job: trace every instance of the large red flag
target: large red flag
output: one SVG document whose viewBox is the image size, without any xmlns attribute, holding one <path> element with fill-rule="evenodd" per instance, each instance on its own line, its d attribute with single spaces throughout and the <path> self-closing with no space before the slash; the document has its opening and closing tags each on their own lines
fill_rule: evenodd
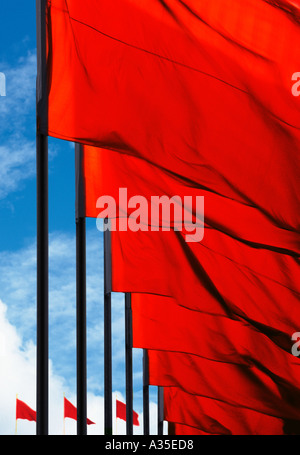
<svg viewBox="0 0 300 455">
<path fill-rule="evenodd" d="M 126 404 L 118 400 L 116 400 L 116 417 L 122 420 L 126 421 Z M 138 418 L 139 418 L 139 415 L 133 409 L 133 425 L 138 426 L 140 425 Z"/>
<path fill-rule="evenodd" d="M 260 207 L 265 215 L 294 230 L 298 226 L 295 212 L 299 204 L 299 195 L 294 190 L 299 172 L 299 100 L 292 93 L 293 77 L 300 59 L 300 49 L 292 43 L 300 41 L 299 4 L 285 0 L 278 2 L 258 0 L 217 0 L 213 2 L 189 0 L 183 2 L 168 0 L 166 4 L 156 0 L 148 0 L 142 3 L 137 0 L 86 0 L 50 0 L 48 6 L 49 130 L 44 131 L 54 136 L 116 150 L 128 154 L 138 156 L 150 161 L 194 186 L 200 186 L 248 207 Z M 284 192 L 279 183 L 284 175 L 290 175 Z"/>
<path fill-rule="evenodd" d="M 218 0 L 213 3 L 191 0 L 187 3 L 169 0 L 167 9 L 157 0 L 149 0 L 145 2 L 117 0 L 114 4 L 106 0 L 73 1 L 53 0 L 48 4 L 49 86 L 49 134 L 116 150 L 123 153 L 141 157 L 175 176 L 189 186 L 205 189 L 212 195 L 217 195 L 224 205 L 242 210 L 244 224 L 251 222 L 253 232 L 258 225 L 250 215 L 253 211 L 262 221 L 265 217 L 282 229 L 281 236 L 289 238 L 298 227 L 297 210 L 299 203 L 297 188 L 299 170 L 299 117 L 300 109 L 297 97 L 292 94 L 292 77 L 299 60 L 300 50 L 291 44 L 299 40 L 299 8 L 286 1 L 280 2 L 290 7 L 288 12 L 276 3 L 259 0 Z M 233 224 L 238 223 L 240 217 L 237 210 L 234 220 Z M 259 223 L 262 237 L 264 233 L 263 224 Z"/>
<path fill-rule="evenodd" d="M 65 396 L 64 399 L 64 418 L 70 418 L 76 420 L 77 420 L 77 409 Z M 96 424 L 87 418 L 87 425 Z"/>
<path fill-rule="evenodd" d="M 104 217 L 107 213 L 96 203 L 101 196 L 108 195 L 113 198 L 117 205 L 116 216 L 123 218 L 128 217 L 134 210 L 127 207 L 131 198 L 140 195 L 147 200 L 149 206 L 153 205 L 153 196 L 163 197 L 165 195 L 170 198 L 178 195 L 182 200 L 186 196 L 190 196 L 193 200 L 200 196 L 204 197 L 205 203 L 205 228 L 217 229 L 234 240 L 231 244 L 236 244 L 236 239 L 253 247 L 266 248 L 276 252 L 299 256 L 300 249 L 296 233 L 293 229 L 287 232 L 283 229 L 282 220 L 284 216 L 283 211 L 290 210 L 289 217 L 295 217 L 294 208 L 282 207 L 279 200 L 271 202 L 277 205 L 276 210 L 280 219 L 276 221 L 269 218 L 265 213 L 268 209 L 267 204 L 261 209 L 257 206 L 252 206 L 240 203 L 236 200 L 232 200 L 225 191 L 223 195 L 217 194 L 207 189 L 193 186 L 191 182 L 189 184 L 180 182 L 177 177 L 148 162 L 131 156 L 127 156 L 108 150 L 91 147 L 84 147 L 83 161 L 82 165 L 85 184 L 85 216 L 90 217 Z M 290 186 L 289 174 L 283 174 L 277 182 L 277 186 Z M 249 182 L 249 190 L 252 191 L 259 181 L 252 176 Z M 126 188 L 126 198 L 122 197 L 119 190 Z M 124 230 L 117 223 L 116 227 L 119 231 Z M 188 205 L 188 209 L 192 210 L 196 208 Z M 290 158 L 286 155 L 287 163 Z M 141 221 L 141 231 L 143 226 Z"/>
<path fill-rule="evenodd" d="M 299 284 L 297 278 L 299 267 L 298 259 L 287 255 L 273 252 L 268 250 L 252 248 L 211 229 L 206 229 L 203 241 L 191 245 L 186 244 L 180 234 L 173 231 L 160 233 L 144 232 L 112 232 L 113 280 L 113 287 L 116 292 L 142 292 L 173 296 L 179 304 L 187 308 L 218 316 L 245 321 L 262 332 L 290 353 L 292 344 L 291 336 L 297 329 L 300 315 L 299 298 Z"/>
<path fill-rule="evenodd" d="M 275 375 L 267 371 L 263 367 L 250 361 L 248 365 L 230 363 L 225 361 L 220 362 L 189 354 L 161 351 L 148 351 L 149 361 L 149 384 L 167 387 L 174 386 L 180 388 L 189 394 L 200 395 L 225 402 L 233 406 L 247 408 L 264 414 L 273 416 L 283 419 L 290 419 L 300 422 L 300 415 L 299 411 L 300 395 L 299 386 L 295 383 L 287 384 Z"/>
<path fill-rule="evenodd" d="M 187 428 L 182 428 L 181 425 L 187 425 L 194 430 L 196 435 L 197 430 L 212 435 L 272 435 L 295 434 L 299 433 L 299 422 L 295 422 L 291 420 L 283 420 L 279 418 L 257 412 L 247 408 L 243 408 L 239 406 L 233 406 L 221 401 L 197 395 L 192 395 L 176 387 L 166 387 L 164 390 L 164 416 L 167 421 L 175 423 L 175 427 L 172 427 L 176 434 L 195 434 L 191 431 L 187 432 Z M 177 424 L 180 424 L 176 430 Z"/>
<path fill-rule="evenodd" d="M 23 419 L 31 421 L 36 421 L 36 411 L 35 411 L 27 405 L 24 401 L 20 400 L 17 397 L 16 402 L 16 420 L 21 419 Z"/>
<path fill-rule="evenodd" d="M 187 309 L 178 304 L 174 299 L 155 295 L 139 294 L 132 293 L 131 298 L 133 321 L 133 347 L 159 351 L 179 352 L 198 356 L 215 361 L 247 366 L 254 364 L 287 385 L 292 384 L 300 389 L 299 366 L 299 359 L 281 349 L 265 335 L 246 322 L 223 317 L 217 317 L 213 315 Z"/>
</svg>

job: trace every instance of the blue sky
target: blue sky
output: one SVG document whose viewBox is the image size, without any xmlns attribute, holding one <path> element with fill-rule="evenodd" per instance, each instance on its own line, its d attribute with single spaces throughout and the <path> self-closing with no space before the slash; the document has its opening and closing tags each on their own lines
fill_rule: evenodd
<svg viewBox="0 0 300 455">
<path fill-rule="evenodd" d="M 35 1 L 16 0 L 12 2 L 2 2 L 0 8 L 0 71 L 6 75 L 6 97 L 0 97 L 0 330 L 0 358 L 1 364 L 0 387 L 0 434 L 15 434 L 15 394 L 35 409 L 36 294 L 36 209 L 35 120 L 36 39 L 35 18 Z M 62 433 L 62 412 L 63 392 L 76 405 L 76 344 L 75 271 L 75 239 L 74 144 L 49 138 L 49 194 L 50 274 L 49 314 L 50 332 L 50 434 Z M 102 234 L 97 230 L 95 220 L 87 220 L 87 268 L 88 374 L 88 417 L 98 423 L 88 431 L 101 435 L 103 414 L 103 267 Z M 125 395 L 124 336 L 123 295 L 113 295 L 113 390 L 122 399 Z M 137 412 L 142 412 L 142 398 L 141 351 L 134 351 L 134 407 Z M 18 420 L 18 434 L 35 434 L 35 424 Z M 77 424 L 73 421 L 66 421 L 66 434 L 75 434 Z M 118 432 L 124 431 L 124 425 L 118 420 Z M 151 388 L 151 397 L 155 400 L 157 391 Z M 155 402 L 150 405 L 154 416 L 156 411 Z"/>
</svg>

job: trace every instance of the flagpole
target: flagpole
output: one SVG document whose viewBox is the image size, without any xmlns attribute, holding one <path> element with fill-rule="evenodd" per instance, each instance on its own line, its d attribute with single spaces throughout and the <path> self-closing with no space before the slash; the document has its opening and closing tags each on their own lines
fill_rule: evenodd
<svg viewBox="0 0 300 455">
<path fill-rule="evenodd" d="M 163 431 L 164 413 L 164 388 L 159 386 L 158 389 L 157 402 L 158 400 L 158 435 L 163 435 Z"/>
<path fill-rule="evenodd" d="M 65 393 L 63 393 L 63 435 L 65 435 Z"/>
<path fill-rule="evenodd" d="M 132 367 L 132 347 L 133 343 L 132 338 L 132 320 L 131 297 L 131 293 L 125 293 L 125 333 L 126 355 L 126 435 L 133 435 L 133 390 Z"/>
<path fill-rule="evenodd" d="M 149 413 L 149 372 L 148 353 L 146 349 L 144 349 L 143 352 L 143 425 L 144 435 L 148 435 L 150 434 Z"/>
<path fill-rule="evenodd" d="M 112 435 L 112 427 L 113 423 L 112 410 L 112 348 L 111 317 L 111 302 L 112 282 L 111 243 L 111 234 L 109 228 L 105 230 L 105 225 L 109 225 L 109 220 L 104 218 L 104 231 L 103 235 L 104 241 L 104 435 Z"/>
<path fill-rule="evenodd" d="M 172 422 L 168 422 L 168 435 L 175 435 L 175 424 Z"/>
<path fill-rule="evenodd" d="M 37 34 L 37 105 L 37 127 L 36 150 L 37 188 L 37 374 L 37 420 L 36 429 L 37 435 L 48 435 L 48 254 L 48 145 L 48 138 L 45 132 L 47 128 L 47 73 L 46 50 L 46 0 L 36 0 Z"/>
<path fill-rule="evenodd" d="M 116 424 L 116 428 L 115 426 L 116 430 L 116 435 L 118 435 L 117 420 L 118 420 L 116 412 L 115 411 Z M 118 395 L 116 392 L 116 398 L 115 402 L 116 404 L 118 399 Z"/>
<path fill-rule="evenodd" d="M 16 413 L 15 428 L 15 435 L 17 435 L 17 406 L 18 394 L 16 394 Z"/>
<path fill-rule="evenodd" d="M 86 225 L 84 205 L 84 189 L 82 167 L 83 152 L 81 144 L 75 144 L 76 192 L 76 307 L 77 329 L 77 435 L 87 435 L 87 356 L 86 352 L 87 348 L 86 343 Z"/>
</svg>

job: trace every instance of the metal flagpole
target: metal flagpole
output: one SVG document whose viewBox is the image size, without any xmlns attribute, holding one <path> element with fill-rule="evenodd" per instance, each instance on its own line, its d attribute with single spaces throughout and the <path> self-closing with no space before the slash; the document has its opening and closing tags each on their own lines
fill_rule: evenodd
<svg viewBox="0 0 300 455">
<path fill-rule="evenodd" d="M 125 333 L 126 355 L 126 435 L 133 435 L 133 388 L 132 365 L 132 347 L 133 343 L 132 338 L 132 320 L 131 297 L 131 293 L 125 293 Z"/>
<path fill-rule="evenodd" d="M 76 188 L 76 306 L 77 328 L 77 435 L 87 435 L 87 375 L 86 332 L 86 225 L 84 205 L 84 189 L 82 169 L 82 162 L 83 154 L 82 145 L 76 143 L 75 148 Z"/>
<path fill-rule="evenodd" d="M 48 330 L 48 244 L 48 136 L 40 131 L 47 131 L 47 73 L 46 50 L 46 0 L 36 0 L 37 38 L 37 84 L 36 88 L 37 118 L 36 156 L 37 176 L 37 371 L 36 375 L 37 379 L 37 418 L 36 431 L 37 435 L 48 435 L 48 353 L 49 349 Z"/>
<path fill-rule="evenodd" d="M 16 412 L 16 416 L 15 427 L 15 435 L 17 435 L 17 412 Z M 17 406 L 18 394 L 16 394 L 16 411 L 17 411 Z"/>
<path fill-rule="evenodd" d="M 65 393 L 63 393 L 63 404 L 64 408 L 63 417 L 63 435 L 65 435 Z"/>
<path fill-rule="evenodd" d="M 175 430 L 174 426 L 175 424 L 171 422 L 168 422 L 168 435 L 175 435 Z"/>
<path fill-rule="evenodd" d="M 149 370 L 148 357 L 148 353 L 146 349 L 144 349 L 143 352 L 143 423 L 144 435 L 148 435 L 150 434 L 149 413 Z"/>
<path fill-rule="evenodd" d="M 112 269 L 111 256 L 111 235 L 110 230 L 105 228 L 109 227 L 109 220 L 104 218 L 104 294 L 104 435 L 112 435 L 112 427 L 113 423 L 112 418 L 112 349 L 111 317 L 111 303 L 112 281 L 111 273 Z"/>
<path fill-rule="evenodd" d="M 158 400 L 158 435 L 163 435 L 163 431 L 164 413 L 164 391 L 163 387 L 159 386 L 158 389 L 158 396 L 157 394 Z"/>
</svg>

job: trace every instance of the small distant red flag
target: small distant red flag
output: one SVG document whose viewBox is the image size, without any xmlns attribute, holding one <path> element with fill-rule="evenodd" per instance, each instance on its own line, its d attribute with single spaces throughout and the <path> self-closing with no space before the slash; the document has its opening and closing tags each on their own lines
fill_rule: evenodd
<svg viewBox="0 0 300 455">
<path fill-rule="evenodd" d="M 36 411 L 35 411 L 31 408 L 24 402 L 20 400 L 17 397 L 16 402 L 16 419 L 22 419 L 32 421 L 36 421 Z"/>
<path fill-rule="evenodd" d="M 70 418 L 76 420 L 77 420 L 77 408 L 68 400 L 64 397 L 64 418 Z M 87 418 L 87 423 L 88 425 L 95 424 L 94 422 Z"/>
<path fill-rule="evenodd" d="M 126 421 L 126 404 L 118 400 L 116 400 L 116 417 Z M 133 425 L 139 426 L 140 424 L 138 419 L 139 415 L 134 411 L 133 412 Z"/>
</svg>

